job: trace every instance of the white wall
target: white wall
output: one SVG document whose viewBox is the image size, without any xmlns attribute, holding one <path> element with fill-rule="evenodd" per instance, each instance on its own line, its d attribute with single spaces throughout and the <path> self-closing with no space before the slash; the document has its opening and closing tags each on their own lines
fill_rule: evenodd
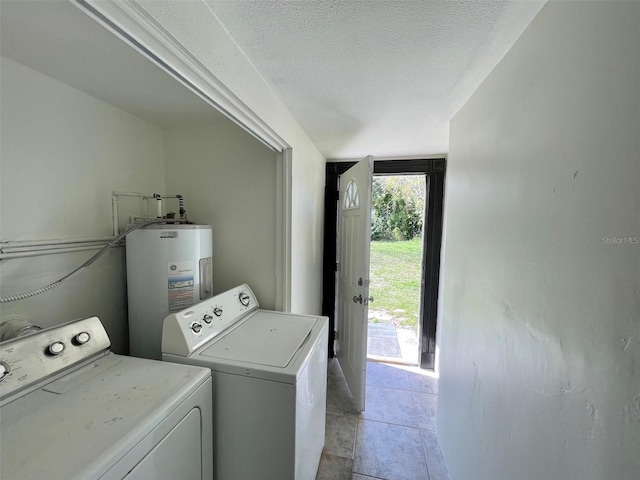
<svg viewBox="0 0 640 480">
<path fill-rule="evenodd" d="M 190 220 L 213 226 L 214 293 L 219 293 L 242 283 L 248 283 L 256 295 L 262 308 L 274 309 L 276 298 L 275 280 L 276 276 L 275 254 L 276 224 L 275 220 L 276 184 L 276 154 L 236 125 L 226 120 L 215 124 L 177 127 L 167 130 L 165 138 L 166 156 L 167 193 L 184 194 Z"/>
<path fill-rule="evenodd" d="M 164 193 L 165 182 L 163 132 L 159 128 L 7 58 L 2 58 L 0 83 L 2 103 L 1 116 L 1 194 L 0 238 L 4 241 L 106 236 L 112 234 L 111 196 L 114 190 Z M 115 248 L 78 277 L 58 288 L 31 299 L 1 305 L 2 322 L 14 318 L 24 318 L 42 326 L 49 326 L 77 318 L 97 315 L 106 325 L 116 352 L 126 349 L 126 321 L 124 252 Z M 4 260 L 0 264 L 0 294 L 7 296 L 41 287 L 65 275 L 88 259 L 94 251 Z"/>
<path fill-rule="evenodd" d="M 178 39 L 184 48 L 201 62 L 208 70 L 272 128 L 292 147 L 293 155 L 292 182 L 292 211 L 291 234 L 292 251 L 291 266 L 291 311 L 303 313 L 319 313 L 321 309 L 322 245 L 322 229 L 324 186 L 324 158 L 274 92 L 241 51 L 206 5 L 201 1 L 173 2 L 150 0 L 141 0 L 140 4 L 168 33 Z"/>
<path fill-rule="evenodd" d="M 637 479 L 640 463 L 640 216 L 640 2 L 550 2 L 452 121 L 446 191 L 446 234 L 444 248 L 442 329 L 438 423 L 439 440 L 452 479 Z"/>
<path fill-rule="evenodd" d="M 224 120 L 212 125 L 187 125 L 164 130 L 7 58 L 2 58 L 1 231 L 1 241 L 59 239 L 112 235 L 111 195 L 113 191 L 131 191 L 149 193 L 179 193 L 184 196 L 190 219 L 214 227 L 214 284 L 216 293 L 245 282 L 251 286 L 263 308 L 275 308 L 276 294 L 276 154 L 232 122 Z M 123 251 L 115 248 L 80 275 L 61 287 L 30 299 L 1 305 L 2 321 L 19 318 L 46 327 L 76 318 L 97 315 L 106 325 L 116 351 L 125 352 L 127 343 L 126 269 Z M 0 264 L 0 295 L 8 296 L 39 288 L 67 274 L 91 256 L 94 250 L 74 253 L 2 260 Z M 121 202 L 121 228 L 127 221 L 127 211 L 140 213 L 141 201 L 124 197 Z M 177 204 L 166 203 L 166 207 L 177 209 Z"/>
</svg>

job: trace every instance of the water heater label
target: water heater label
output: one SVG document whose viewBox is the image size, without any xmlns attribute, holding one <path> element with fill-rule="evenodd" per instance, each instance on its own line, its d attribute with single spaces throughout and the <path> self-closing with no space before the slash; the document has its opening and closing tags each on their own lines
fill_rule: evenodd
<svg viewBox="0 0 640 480">
<path fill-rule="evenodd" d="M 178 231 L 161 231 L 160 234 L 160 238 L 178 238 Z"/>
<path fill-rule="evenodd" d="M 194 261 L 184 261 L 182 262 L 170 262 L 168 265 L 168 308 L 169 312 L 173 312 L 178 311 L 193 305 L 195 296 Z"/>
</svg>

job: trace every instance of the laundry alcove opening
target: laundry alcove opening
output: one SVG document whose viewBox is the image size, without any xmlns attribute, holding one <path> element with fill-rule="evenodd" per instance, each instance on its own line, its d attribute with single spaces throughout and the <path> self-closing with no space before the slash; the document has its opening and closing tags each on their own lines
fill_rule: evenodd
<svg viewBox="0 0 640 480">
<path fill-rule="evenodd" d="M 219 112 L 213 106 L 71 2 L 1 2 L 2 168 L 3 241 L 69 240 L 104 237 L 112 234 L 112 192 L 133 192 L 183 195 L 189 221 L 213 226 L 213 286 L 215 293 L 243 282 L 250 282 L 265 308 L 276 308 L 278 291 L 277 280 L 283 269 L 277 258 L 279 229 L 284 222 L 278 216 L 280 154 Z M 97 315 L 105 324 L 115 353 L 128 353 L 125 249 L 115 247 L 77 279 L 49 293 L 3 306 L 3 316 L 34 319 L 43 329 L 72 319 Z M 38 288 L 71 272 L 94 253 L 88 250 L 2 260 L 0 271 L 0 295 L 8 296 Z M 121 203 L 118 222 L 121 228 L 128 224 L 130 215 L 141 213 L 142 206 L 134 201 Z"/>
</svg>

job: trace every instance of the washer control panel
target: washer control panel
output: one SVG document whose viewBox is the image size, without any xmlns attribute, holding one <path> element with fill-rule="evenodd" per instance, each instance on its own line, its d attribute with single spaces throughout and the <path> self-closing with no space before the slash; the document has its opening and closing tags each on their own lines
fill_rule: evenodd
<svg viewBox="0 0 640 480">
<path fill-rule="evenodd" d="M 96 316 L 87 319 L 70 322 L 0 343 L 0 400 L 21 390 L 40 382 L 49 376 L 53 375 L 98 353 L 110 349 L 110 340 L 100 320 Z"/>
<path fill-rule="evenodd" d="M 164 319 L 162 342 L 162 353 L 183 356 L 188 356 L 202 345 L 215 337 L 259 307 L 256 297 L 247 284 L 243 284 L 234 288 L 205 300 L 184 310 L 170 315 Z"/>
</svg>

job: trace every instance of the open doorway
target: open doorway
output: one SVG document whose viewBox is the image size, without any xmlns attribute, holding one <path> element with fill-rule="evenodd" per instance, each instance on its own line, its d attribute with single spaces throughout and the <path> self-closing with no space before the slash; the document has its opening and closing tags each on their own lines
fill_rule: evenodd
<svg viewBox="0 0 640 480">
<path fill-rule="evenodd" d="M 425 211 L 422 243 L 420 308 L 418 348 L 420 368 L 433 370 L 435 366 L 437 310 L 440 263 L 440 249 L 442 234 L 444 182 L 447 161 L 443 158 L 396 160 L 375 160 L 373 175 L 421 175 L 425 180 Z M 340 176 L 356 162 L 327 162 L 326 170 L 323 272 L 323 287 L 322 314 L 329 317 L 329 357 L 335 356 L 337 263 L 337 241 L 338 199 Z"/>
<path fill-rule="evenodd" d="M 420 316 L 420 300 L 422 296 L 422 245 L 426 191 L 425 175 L 374 176 L 372 187 L 372 216 L 370 253 L 370 296 L 376 300 L 369 305 L 368 319 L 367 358 L 373 361 L 411 365 L 419 365 L 419 343 L 421 327 Z"/>
</svg>

